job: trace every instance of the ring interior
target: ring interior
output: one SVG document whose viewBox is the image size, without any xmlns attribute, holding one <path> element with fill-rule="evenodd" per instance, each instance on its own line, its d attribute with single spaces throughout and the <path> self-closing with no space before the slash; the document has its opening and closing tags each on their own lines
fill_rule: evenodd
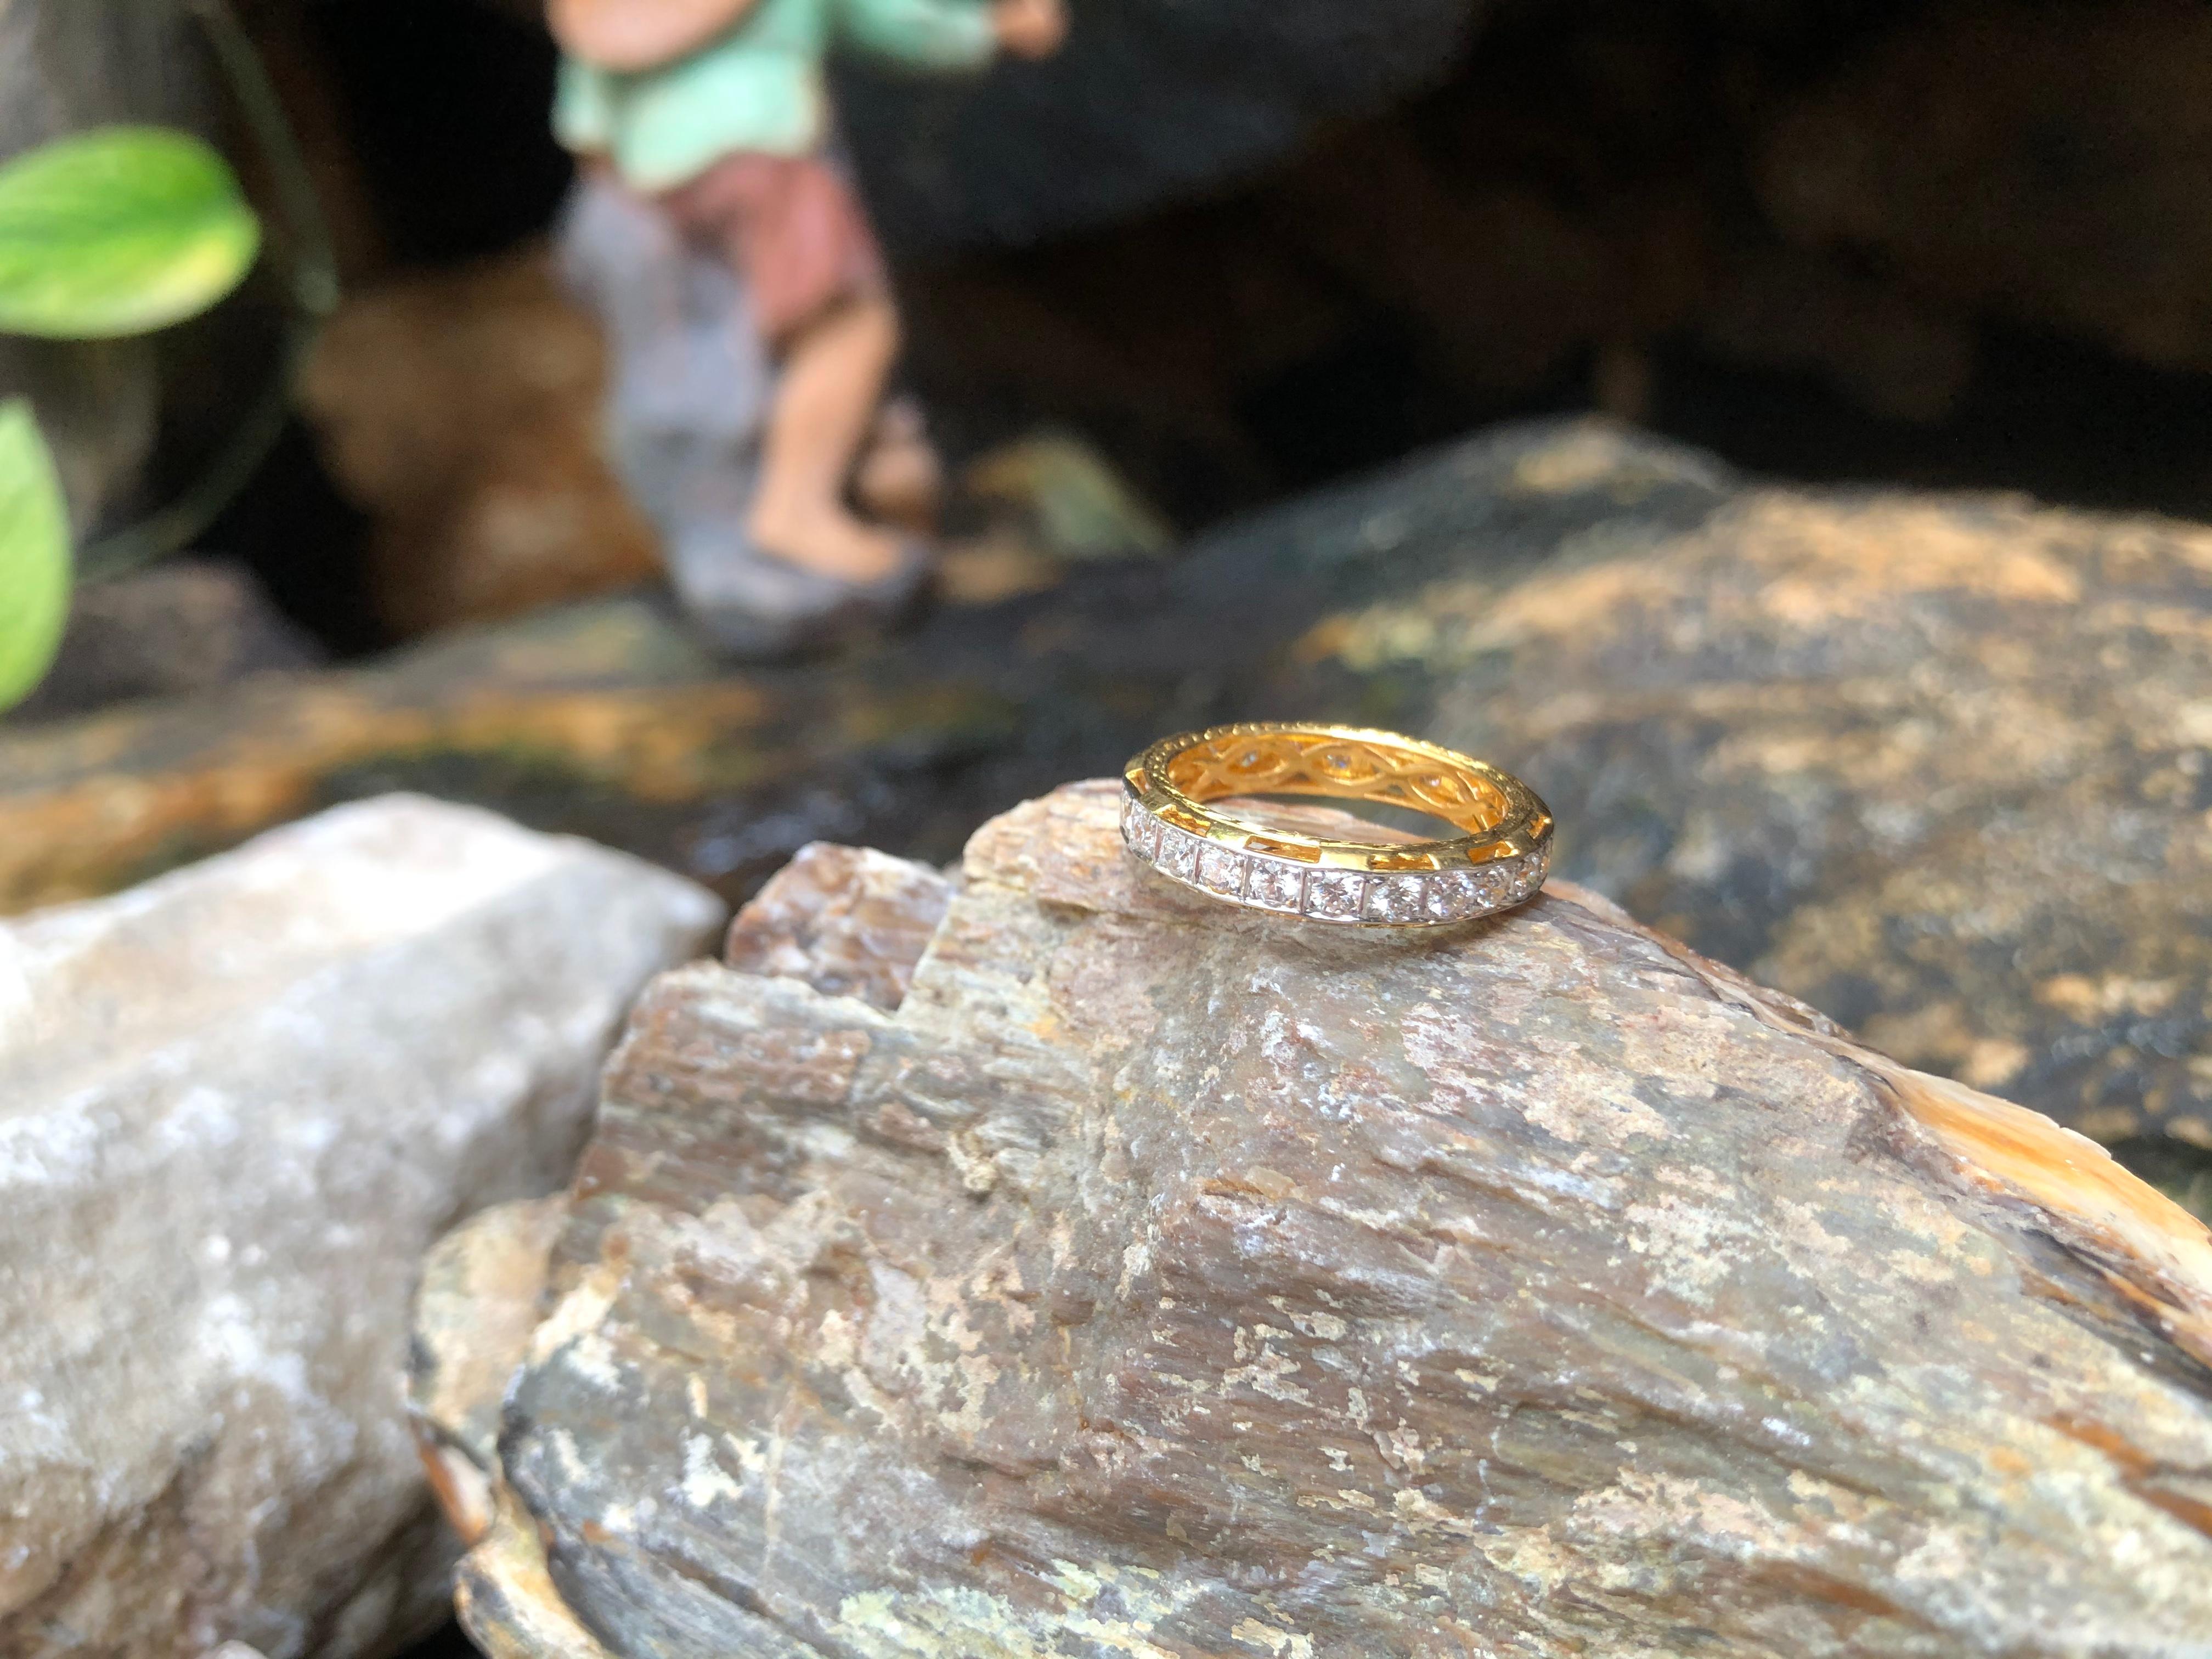
<svg viewBox="0 0 2212 1659">
<path fill-rule="evenodd" d="M 1165 781 L 1192 801 L 1204 803 L 1240 796 L 1304 795 L 1373 802 L 1419 812 L 1475 836 L 1493 830 L 1510 814 L 1512 805 L 1504 790 L 1479 769 L 1445 762 L 1431 753 L 1370 739 L 1291 732 L 1230 735 L 1191 745 L 1171 757 L 1163 768 Z"/>
</svg>

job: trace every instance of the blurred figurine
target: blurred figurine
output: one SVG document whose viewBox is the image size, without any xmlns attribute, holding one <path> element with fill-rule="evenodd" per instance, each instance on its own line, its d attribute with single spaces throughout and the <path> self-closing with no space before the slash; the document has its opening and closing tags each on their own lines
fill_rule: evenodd
<svg viewBox="0 0 2212 1659">
<path fill-rule="evenodd" d="M 930 463 L 915 416 L 882 410 L 885 384 L 899 348 L 899 323 L 877 241 L 836 149 L 823 64 L 841 43 L 939 70 L 979 68 L 1000 51 L 1041 58 L 1056 50 L 1066 31 L 1061 0 L 548 0 L 549 21 L 563 53 L 555 115 L 556 134 L 583 161 L 584 178 L 563 240 L 570 272 L 607 324 L 616 368 L 612 422 L 617 465 L 663 534 L 673 579 L 692 611 L 733 651 L 765 654 L 812 643 L 901 608 L 926 578 L 929 555 L 921 541 L 854 512 L 847 500 L 865 444 L 877 442 L 864 470 L 890 490 L 911 492 Z"/>
</svg>

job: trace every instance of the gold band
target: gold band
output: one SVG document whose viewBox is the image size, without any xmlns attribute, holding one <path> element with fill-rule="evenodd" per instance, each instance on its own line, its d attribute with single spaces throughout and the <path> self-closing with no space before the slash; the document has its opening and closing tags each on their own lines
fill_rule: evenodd
<svg viewBox="0 0 2212 1659">
<path fill-rule="evenodd" d="M 1133 854 L 1173 879 L 1238 905 L 1328 921 L 1382 926 L 1433 925 L 1465 920 L 1522 902 L 1540 888 L 1548 867 L 1553 821 L 1543 801 L 1511 774 L 1448 749 L 1388 732 L 1320 725 L 1243 724 L 1178 735 L 1152 744 L 1125 769 L 1124 838 Z M 1386 804 L 1440 818 L 1464 833 L 1454 837 L 1412 842 L 1318 836 L 1266 824 L 1210 805 L 1227 798 L 1278 794 L 1308 795 Z"/>
</svg>

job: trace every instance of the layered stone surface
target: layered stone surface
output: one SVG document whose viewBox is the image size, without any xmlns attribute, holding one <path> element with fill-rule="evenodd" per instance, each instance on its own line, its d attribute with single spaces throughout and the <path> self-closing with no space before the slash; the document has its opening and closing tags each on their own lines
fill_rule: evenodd
<svg viewBox="0 0 2212 1659">
<path fill-rule="evenodd" d="M 1117 783 L 1066 788 L 986 827 L 894 1007 L 851 996 L 853 937 L 831 927 L 765 971 L 687 967 L 646 994 L 608 1075 L 603 1114 L 549 1265 L 547 1315 L 505 1397 L 498 1446 L 506 1503 L 464 1575 L 473 1629 L 500 1659 L 719 1652 L 857 1659 L 960 1655 L 1645 1659 L 1654 1653 L 1824 1659 L 2172 1659 L 2212 1624 L 2212 1242 L 2203 1226 L 2048 1120 L 1896 1064 L 1562 883 L 1510 915 L 1430 934 L 1340 929 L 1230 908 L 1155 877 L 1121 843 Z M 902 953 L 918 929 L 872 933 Z"/>
<path fill-rule="evenodd" d="M 983 817 L 1071 776 L 1108 775 L 1163 733 L 1243 718 L 1353 720 L 1416 734 L 1499 763 L 1530 782 L 1558 814 L 1557 867 L 1702 950 L 1803 998 L 1911 1063 L 2006 1093 L 2128 1151 L 2170 1155 L 2212 1200 L 2212 535 L 2184 523 L 2046 510 L 2011 497 L 1793 489 L 1743 477 L 1705 456 L 1600 425 L 1507 428 L 1210 536 L 1174 568 L 1105 570 L 994 610 L 948 609 L 886 648 L 831 664 L 732 674 L 638 603 L 557 615 L 376 664 L 0 737 L 0 907 L 99 892 L 333 799 L 404 785 L 469 799 L 645 853 L 742 898 L 805 842 L 827 837 L 943 862 Z"/>
</svg>

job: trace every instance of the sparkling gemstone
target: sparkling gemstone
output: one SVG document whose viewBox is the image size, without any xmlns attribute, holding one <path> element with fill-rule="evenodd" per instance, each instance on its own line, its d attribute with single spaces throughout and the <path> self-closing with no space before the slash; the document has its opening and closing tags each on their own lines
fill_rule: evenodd
<svg viewBox="0 0 2212 1659">
<path fill-rule="evenodd" d="M 1161 830 L 1158 861 L 1159 867 L 1170 874 L 1186 880 L 1195 880 L 1200 844 L 1197 839 L 1183 832 L 1163 826 Z"/>
<path fill-rule="evenodd" d="M 1131 845 L 1139 855 L 1149 860 L 1157 860 L 1163 826 L 1149 811 L 1139 806 L 1135 810 Z"/>
<path fill-rule="evenodd" d="M 1309 872 L 1305 884 L 1304 914 L 1321 918 L 1353 920 L 1360 916 L 1364 876 L 1358 872 L 1325 869 Z"/>
<path fill-rule="evenodd" d="M 1477 908 L 1485 911 L 1496 908 L 1508 902 L 1509 878 L 1502 866 L 1493 863 L 1483 866 L 1469 872 L 1468 878 Z"/>
<path fill-rule="evenodd" d="M 1417 875 L 1372 875 L 1367 880 L 1364 896 L 1364 915 L 1372 921 L 1402 924 L 1419 921 L 1424 918 L 1425 878 Z"/>
<path fill-rule="evenodd" d="M 1427 919 L 1437 921 L 1457 921 L 1474 914 L 1480 905 L 1472 884 L 1472 872 L 1446 871 L 1426 879 L 1424 899 Z"/>
<path fill-rule="evenodd" d="M 1231 848 L 1210 844 L 1201 847 L 1199 853 L 1196 878 L 1200 884 L 1212 891 L 1231 896 L 1242 896 L 1246 861 L 1242 854 Z"/>
<path fill-rule="evenodd" d="M 1247 882 L 1246 896 L 1255 904 L 1274 910 L 1295 913 L 1301 908 L 1305 872 L 1299 866 L 1262 860 L 1254 860 Z"/>
</svg>

